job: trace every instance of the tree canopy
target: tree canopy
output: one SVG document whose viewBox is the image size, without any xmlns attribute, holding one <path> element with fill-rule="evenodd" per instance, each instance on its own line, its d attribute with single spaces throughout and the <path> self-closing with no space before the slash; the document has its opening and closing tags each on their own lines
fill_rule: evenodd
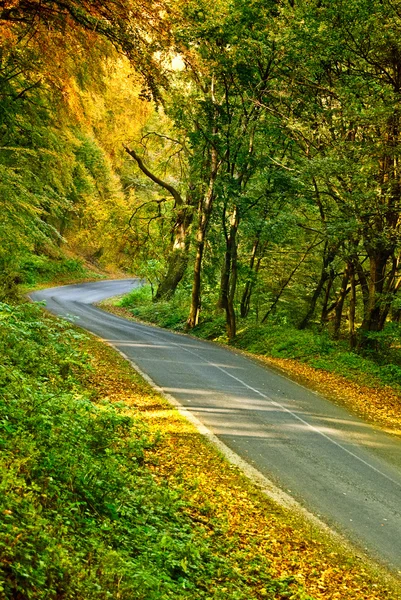
<svg viewBox="0 0 401 600">
<path fill-rule="evenodd" d="M 213 306 L 226 317 L 228 337 L 235 338 L 238 319 L 268 320 L 286 315 L 301 328 L 317 325 L 328 328 L 334 337 L 349 336 L 351 346 L 368 346 L 376 333 L 400 319 L 400 183 L 399 164 L 401 53 L 399 38 L 401 7 L 400 2 L 353 0 L 279 2 L 224 0 L 214 2 L 125 0 L 120 2 L 28 1 L 1 3 L 1 133 L 3 280 L 18 279 L 25 255 L 63 246 L 65 239 L 76 252 L 138 272 L 153 282 L 155 301 L 172 296 L 178 288 L 193 290 L 187 325 L 194 328 L 202 317 L 202 306 Z"/>
</svg>

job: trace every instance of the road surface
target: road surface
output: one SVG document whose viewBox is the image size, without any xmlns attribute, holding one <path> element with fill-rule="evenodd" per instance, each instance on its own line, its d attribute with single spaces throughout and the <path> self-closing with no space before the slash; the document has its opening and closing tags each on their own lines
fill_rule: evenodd
<svg viewBox="0 0 401 600">
<path fill-rule="evenodd" d="M 401 574 L 401 440 L 371 426 L 319 395 L 267 368 L 256 361 L 217 345 L 117 317 L 91 305 L 107 297 L 125 293 L 139 284 L 139 280 L 131 279 L 80 284 L 39 291 L 30 295 L 34 301 L 45 300 L 47 309 L 56 314 L 74 318 L 75 323 L 103 338 L 127 355 L 161 388 L 186 407 L 231 449 L 331 527 L 341 533 L 372 557 Z"/>
</svg>

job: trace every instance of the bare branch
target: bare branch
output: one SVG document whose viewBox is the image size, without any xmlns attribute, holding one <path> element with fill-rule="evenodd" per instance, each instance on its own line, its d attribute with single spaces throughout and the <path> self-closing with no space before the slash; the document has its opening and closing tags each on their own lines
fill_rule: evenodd
<svg viewBox="0 0 401 600">
<path fill-rule="evenodd" d="M 145 165 L 142 160 L 137 153 L 133 150 L 124 145 L 124 148 L 129 155 L 136 161 L 141 171 L 149 178 L 155 183 L 161 187 L 167 190 L 173 197 L 177 206 L 184 206 L 184 201 L 180 193 L 173 186 L 162 180 L 150 171 Z"/>
</svg>

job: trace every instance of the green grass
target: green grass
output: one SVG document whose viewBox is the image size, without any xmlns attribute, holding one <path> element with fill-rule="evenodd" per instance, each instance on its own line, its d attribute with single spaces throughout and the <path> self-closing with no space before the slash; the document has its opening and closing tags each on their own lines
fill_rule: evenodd
<svg viewBox="0 0 401 600">
<path fill-rule="evenodd" d="M 153 452 L 158 443 L 158 435 L 150 434 L 148 426 L 123 405 L 99 400 L 88 385 L 88 357 L 79 349 L 84 337 L 67 323 L 44 316 L 39 306 L 28 304 L 13 306 L 2 303 L 0 307 L 0 485 L 0 598 L 22 598 L 30 600 L 76 599 L 83 600 L 118 598 L 123 600 L 192 599 L 199 598 L 245 600 L 253 596 L 228 558 L 216 552 L 204 531 L 187 516 L 191 511 L 178 490 L 154 479 L 148 465 L 148 454 Z M 296 596 L 290 579 L 273 580 L 266 572 L 262 578 L 271 598 L 308 598 L 301 591 Z"/>
<path fill-rule="evenodd" d="M 22 285 L 25 289 L 32 289 L 42 284 L 53 283 L 60 283 L 72 281 L 77 281 L 88 278 L 102 278 L 103 276 L 87 268 L 81 258 L 69 258 L 65 257 L 51 258 L 45 255 L 34 255 L 32 254 L 24 260 L 20 266 L 20 278 Z"/>
</svg>

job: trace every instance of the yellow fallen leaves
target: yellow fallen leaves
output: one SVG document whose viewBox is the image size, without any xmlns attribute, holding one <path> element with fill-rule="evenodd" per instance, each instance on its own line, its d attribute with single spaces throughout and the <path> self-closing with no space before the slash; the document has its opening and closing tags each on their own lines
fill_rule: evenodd
<svg viewBox="0 0 401 600">
<path fill-rule="evenodd" d="M 282 359 L 258 356 L 260 360 L 271 366 L 278 368 L 286 374 L 308 387 L 312 387 L 318 391 L 332 398 L 363 418 L 369 421 L 391 429 L 392 433 L 401 435 L 401 396 L 390 387 L 374 388 L 349 381 L 345 377 L 312 367 L 293 359 Z"/>
<path fill-rule="evenodd" d="M 400 597 L 395 584 L 388 584 L 377 578 L 354 557 L 327 542 L 321 534 L 271 502 L 233 466 L 228 463 L 165 399 L 158 394 L 112 349 L 94 340 L 85 342 L 94 370 L 87 373 L 90 385 L 99 399 L 107 397 L 114 402 L 123 402 L 137 411 L 153 433 L 161 432 L 160 443 L 147 454 L 146 461 L 155 479 L 181 491 L 186 502 L 185 510 L 196 526 L 201 528 L 218 552 L 223 551 L 230 556 L 235 568 L 253 589 L 255 598 L 268 598 L 270 593 L 265 587 L 263 574 L 269 572 L 276 578 L 294 577 L 294 600 L 308 597 L 298 595 L 299 585 L 303 586 L 306 594 L 316 599 L 353 600 L 394 599 Z"/>
</svg>

